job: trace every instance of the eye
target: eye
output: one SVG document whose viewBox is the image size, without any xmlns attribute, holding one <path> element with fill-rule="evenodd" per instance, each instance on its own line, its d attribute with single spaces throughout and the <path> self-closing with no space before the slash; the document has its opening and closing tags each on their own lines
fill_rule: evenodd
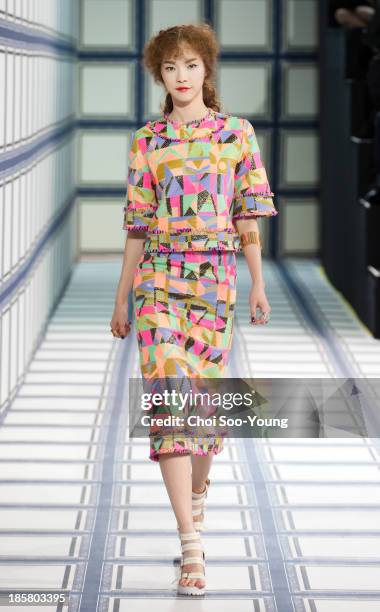
<svg viewBox="0 0 380 612">
<path fill-rule="evenodd" d="M 170 71 L 174 70 L 174 67 L 172 66 L 167 66 L 165 69 L 165 71 Z M 193 63 L 188 66 L 190 67 L 197 67 L 197 64 Z"/>
</svg>

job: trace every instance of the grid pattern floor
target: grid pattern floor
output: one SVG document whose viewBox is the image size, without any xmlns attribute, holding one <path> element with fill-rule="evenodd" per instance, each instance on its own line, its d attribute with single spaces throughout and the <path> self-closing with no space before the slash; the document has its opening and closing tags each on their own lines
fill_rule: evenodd
<svg viewBox="0 0 380 612">
<path fill-rule="evenodd" d="M 203 539 L 206 556 L 207 593 L 200 603 L 175 596 L 180 550 L 174 519 L 158 465 L 148 460 L 148 441 L 128 438 L 126 401 L 129 377 L 139 377 L 138 351 L 134 335 L 122 342 L 113 338 L 108 329 L 121 264 L 112 262 L 81 262 L 77 267 L 10 409 L 0 416 L 0 596 L 3 604 L 9 590 L 70 592 L 69 605 L 42 607 L 46 610 L 141 612 L 152 602 L 156 612 L 200 610 L 204 612 L 235 611 L 373 612 L 380 609 L 380 496 L 378 439 L 362 438 L 308 439 L 229 439 L 223 452 L 214 458 Z M 238 261 L 238 294 L 234 342 L 228 375 L 239 377 L 380 377 L 380 343 L 373 339 L 345 302 L 327 282 L 317 261 L 290 259 L 278 265 L 264 260 L 266 291 L 273 310 L 269 326 L 248 326 L 249 273 L 243 260 Z M 22 611 L 25 607 L 14 605 L 9 609 Z"/>
</svg>

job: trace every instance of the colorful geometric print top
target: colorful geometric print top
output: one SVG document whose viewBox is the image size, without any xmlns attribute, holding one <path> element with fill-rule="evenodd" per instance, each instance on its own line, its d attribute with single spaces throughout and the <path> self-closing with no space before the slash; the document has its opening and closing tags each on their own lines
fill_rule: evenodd
<svg viewBox="0 0 380 612">
<path fill-rule="evenodd" d="M 148 122 L 132 134 L 129 161 L 126 201 L 123 230 L 143 230 L 147 231 L 144 250 L 149 252 L 200 251 L 216 250 L 242 251 L 235 222 L 238 218 L 278 215 L 262 161 L 254 128 L 248 120 L 209 109 L 208 115 L 201 119 L 183 123 L 169 119 L 166 113 L 158 120 Z"/>
</svg>

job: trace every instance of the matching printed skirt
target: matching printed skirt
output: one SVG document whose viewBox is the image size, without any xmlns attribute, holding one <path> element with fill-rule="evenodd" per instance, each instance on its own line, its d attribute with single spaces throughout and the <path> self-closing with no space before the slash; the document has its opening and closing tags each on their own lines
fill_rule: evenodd
<svg viewBox="0 0 380 612">
<path fill-rule="evenodd" d="M 163 253 L 144 252 L 136 267 L 133 284 L 133 296 L 141 371 L 144 380 L 160 379 L 215 378 L 224 377 L 232 343 L 236 292 L 236 256 L 234 251 L 186 251 Z M 218 454 L 223 448 L 223 436 L 197 429 L 196 435 L 192 436 L 180 431 L 168 433 L 151 425 L 150 430 L 150 459 L 157 462 L 161 453 L 182 453 L 200 455 L 211 453 Z"/>
</svg>

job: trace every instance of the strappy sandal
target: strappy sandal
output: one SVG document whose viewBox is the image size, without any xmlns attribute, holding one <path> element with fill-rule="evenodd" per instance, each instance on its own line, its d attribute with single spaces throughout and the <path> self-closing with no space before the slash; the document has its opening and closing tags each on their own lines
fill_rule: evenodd
<svg viewBox="0 0 380 612">
<path fill-rule="evenodd" d="M 177 593 L 182 595 L 199 596 L 205 594 L 205 586 L 200 587 L 180 584 L 180 580 L 185 579 L 205 579 L 205 557 L 202 544 L 200 538 L 200 534 L 197 532 L 191 532 L 187 533 L 179 532 L 182 555 L 180 566 L 181 568 L 177 586 Z M 199 572 L 184 572 L 182 568 L 186 565 L 190 564 L 195 563 L 203 565 L 203 573 Z M 185 557 L 184 552 L 191 549 L 202 553 L 203 554 L 196 556 L 197 555 Z"/>
<path fill-rule="evenodd" d="M 210 487 L 210 480 L 211 479 L 207 478 L 205 484 L 205 488 L 203 492 L 199 493 L 192 492 L 192 517 L 200 515 L 200 518 L 193 520 L 194 527 L 197 531 L 201 531 L 204 529 L 203 522 L 204 516 L 203 512 L 204 502 L 207 496 L 209 485 Z"/>
</svg>

